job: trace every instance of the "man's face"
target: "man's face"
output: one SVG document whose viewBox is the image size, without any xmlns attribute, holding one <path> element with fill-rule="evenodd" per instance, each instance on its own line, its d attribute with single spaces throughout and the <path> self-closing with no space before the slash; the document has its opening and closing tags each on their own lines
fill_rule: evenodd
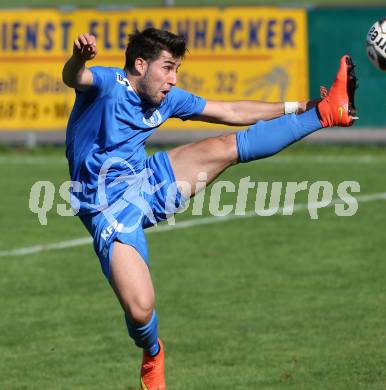
<svg viewBox="0 0 386 390">
<path fill-rule="evenodd" d="M 152 62 L 145 61 L 146 66 L 142 77 L 138 81 L 137 85 L 139 96 L 152 105 L 158 106 L 176 83 L 176 78 L 178 69 L 181 63 L 181 58 L 176 58 L 166 51 L 162 51 L 159 58 Z"/>
</svg>

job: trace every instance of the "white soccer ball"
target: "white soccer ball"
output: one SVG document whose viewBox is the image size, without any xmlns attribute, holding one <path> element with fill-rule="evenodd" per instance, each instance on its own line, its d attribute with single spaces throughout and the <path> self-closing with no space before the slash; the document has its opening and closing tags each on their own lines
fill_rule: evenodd
<svg viewBox="0 0 386 390">
<path fill-rule="evenodd" d="M 367 54 L 371 62 L 379 69 L 386 71 L 386 17 L 374 23 L 370 29 L 367 35 L 367 43 L 366 48 Z"/>
</svg>

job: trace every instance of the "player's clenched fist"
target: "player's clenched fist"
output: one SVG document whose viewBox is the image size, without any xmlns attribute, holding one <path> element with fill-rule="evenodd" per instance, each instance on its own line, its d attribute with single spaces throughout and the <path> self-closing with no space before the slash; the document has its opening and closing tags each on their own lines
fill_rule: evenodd
<svg viewBox="0 0 386 390">
<path fill-rule="evenodd" d="M 74 55 L 79 57 L 81 60 L 86 61 L 91 60 L 96 57 L 97 51 L 96 44 L 96 40 L 95 36 L 85 33 L 86 34 L 81 34 L 76 38 L 74 42 L 73 53 Z"/>
</svg>

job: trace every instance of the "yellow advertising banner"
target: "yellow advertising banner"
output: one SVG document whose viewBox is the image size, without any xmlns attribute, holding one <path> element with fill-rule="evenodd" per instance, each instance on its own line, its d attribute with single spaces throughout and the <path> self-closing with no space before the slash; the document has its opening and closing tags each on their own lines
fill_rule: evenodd
<svg viewBox="0 0 386 390">
<path fill-rule="evenodd" d="M 302 9 L 291 9 L 268 7 L 249 7 L 211 8 L 152 8 L 115 11 L 84 9 L 65 12 L 53 9 L 19 10 L 4 10 L 0 12 L 0 130 L 31 130 L 42 131 L 64 129 L 75 98 L 74 91 L 64 86 L 61 80 L 61 72 L 66 59 L 71 55 L 73 42 L 79 33 L 88 32 L 97 37 L 98 56 L 87 65 L 123 66 L 128 34 L 137 29 L 141 30 L 151 26 L 168 30 L 186 36 L 189 52 L 178 74 L 178 86 L 207 99 L 234 100 L 252 99 L 270 101 L 303 100 L 308 98 L 308 64 L 306 11 Z M 184 122 L 174 119 L 164 124 L 163 128 L 168 130 L 217 128 L 220 126 L 194 122 Z"/>
</svg>

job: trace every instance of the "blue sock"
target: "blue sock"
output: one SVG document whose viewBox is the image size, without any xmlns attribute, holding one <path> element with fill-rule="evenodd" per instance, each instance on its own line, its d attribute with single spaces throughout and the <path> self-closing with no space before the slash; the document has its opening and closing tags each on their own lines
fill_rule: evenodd
<svg viewBox="0 0 386 390">
<path fill-rule="evenodd" d="M 286 147 L 299 140 L 322 127 L 316 110 L 315 108 L 298 115 L 292 114 L 283 116 L 279 118 L 268 121 L 260 121 L 250 127 L 246 130 L 237 132 L 236 136 L 239 159 L 240 162 L 246 162 L 267 157 L 277 153 Z"/>
<path fill-rule="evenodd" d="M 157 315 L 155 311 L 153 311 L 153 314 L 150 320 L 146 325 L 142 326 L 136 326 L 132 324 L 126 314 L 125 317 L 126 323 L 130 337 L 134 339 L 136 345 L 141 348 L 145 350 L 150 356 L 155 356 L 159 352 L 158 335 L 158 322 Z"/>
</svg>

